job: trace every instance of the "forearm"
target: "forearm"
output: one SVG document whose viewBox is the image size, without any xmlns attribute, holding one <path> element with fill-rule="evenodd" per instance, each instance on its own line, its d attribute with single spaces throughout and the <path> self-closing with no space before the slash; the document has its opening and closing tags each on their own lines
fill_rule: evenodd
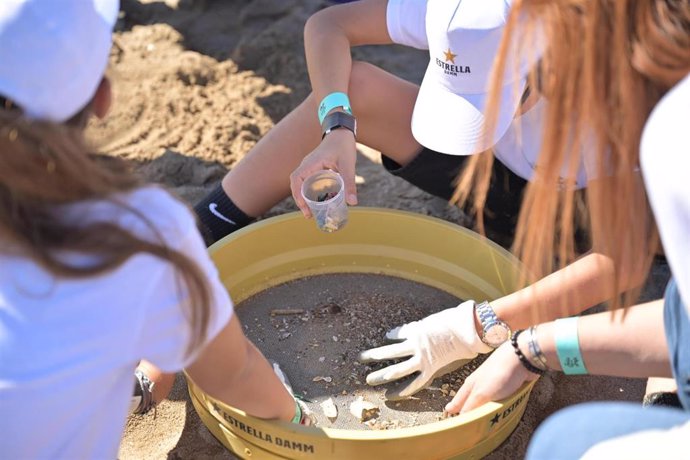
<svg viewBox="0 0 690 460">
<path fill-rule="evenodd" d="M 245 336 L 237 318 L 233 316 L 227 326 L 205 348 L 194 363 L 187 367 L 187 373 L 198 386 L 211 396 L 257 417 L 271 419 L 291 420 L 295 413 L 294 400 L 275 374 L 267 360 Z"/>
<path fill-rule="evenodd" d="M 631 377 L 668 377 L 672 376 L 667 345 L 665 337 L 663 317 L 663 299 L 628 308 L 624 316 L 622 310 L 583 316 L 578 319 L 578 336 L 582 358 L 589 374 Z M 538 343 L 544 354 L 550 369 L 561 370 L 555 344 L 555 323 L 547 323 L 537 327 Z"/>
<path fill-rule="evenodd" d="M 577 318 L 578 341 L 583 363 L 590 374 L 632 377 L 667 376 L 671 375 L 663 321 L 663 300 L 630 307 L 623 318 L 622 310 L 615 313 L 607 312 Z M 503 344 L 476 370 L 466 380 L 446 409 L 449 413 L 466 412 L 492 400 L 498 401 L 514 393 L 524 382 L 537 378 L 539 371 L 529 367 L 544 369 L 543 363 L 533 352 L 535 342 L 544 354 L 547 368 L 562 371 L 555 344 L 555 323 L 546 323 L 536 327 L 536 334 L 520 333 L 516 341 L 521 357 L 516 353 L 512 342 Z"/>
<path fill-rule="evenodd" d="M 225 402 L 260 418 L 277 418 L 288 421 L 294 416 L 295 412 L 294 400 L 276 376 L 272 368 L 262 354 L 250 341 L 246 339 L 246 357 L 244 365 L 218 393 L 218 398 Z"/>
<path fill-rule="evenodd" d="M 615 288 L 613 263 L 610 258 L 598 253 L 590 253 L 562 269 L 538 281 L 527 287 L 491 302 L 492 307 L 498 316 L 515 330 L 563 317 L 573 316 L 580 313 L 586 309 L 612 298 L 619 293 Z M 629 289 L 641 283 L 642 279 L 631 276 L 624 276 L 625 283 L 620 290 Z"/>
<path fill-rule="evenodd" d="M 391 42 L 387 32 L 386 21 L 386 0 L 367 0 L 349 4 L 332 6 L 316 13 L 306 22 L 304 35 L 306 59 L 310 80 L 317 102 L 332 92 L 348 92 L 350 76 L 352 66 L 351 47 L 366 44 L 382 44 Z"/>
</svg>

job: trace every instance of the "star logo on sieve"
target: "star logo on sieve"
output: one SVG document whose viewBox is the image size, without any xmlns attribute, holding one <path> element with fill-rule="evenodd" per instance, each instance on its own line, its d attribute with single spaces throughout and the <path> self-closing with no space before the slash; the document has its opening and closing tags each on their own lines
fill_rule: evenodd
<svg viewBox="0 0 690 460">
<path fill-rule="evenodd" d="M 492 419 L 490 420 L 491 424 L 490 427 L 493 427 L 500 419 L 500 413 L 496 413 Z"/>
<path fill-rule="evenodd" d="M 444 51 L 445 59 L 446 62 L 450 62 L 454 64 L 455 64 L 454 58 L 457 57 L 457 54 L 452 53 L 452 52 L 449 47 L 447 51 Z"/>
</svg>

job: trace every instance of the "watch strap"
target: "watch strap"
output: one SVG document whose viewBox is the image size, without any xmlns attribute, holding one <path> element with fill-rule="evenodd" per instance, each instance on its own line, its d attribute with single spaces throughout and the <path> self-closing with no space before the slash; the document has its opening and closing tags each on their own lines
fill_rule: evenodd
<svg viewBox="0 0 690 460">
<path fill-rule="evenodd" d="M 349 113 L 336 111 L 329 114 L 324 118 L 322 125 L 322 139 L 333 130 L 340 128 L 344 128 L 350 131 L 356 136 L 356 131 L 357 125 L 355 117 Z"/>
<path fill-rule="evenodd" d="M 511 329 L 505 322 L 498 318 L 488 300 L 475 305 L 476 310 L 482 329 L 481 341 L 492 348 L 496 348 L 501 344 L 495 343 L 490 343 L 487 337 L 488 334 L 491 329 L 496 326 L 503 328 L 507 334 L 506 340 L 511 339 Z"/>
<path fill-rule="evenodd" d="M 476 305 L 476 310 L 483 332 L 486 333 L 489 328 L 494 324 L 500 321 L 488 301 L 484 301 Z"/>
</svg>

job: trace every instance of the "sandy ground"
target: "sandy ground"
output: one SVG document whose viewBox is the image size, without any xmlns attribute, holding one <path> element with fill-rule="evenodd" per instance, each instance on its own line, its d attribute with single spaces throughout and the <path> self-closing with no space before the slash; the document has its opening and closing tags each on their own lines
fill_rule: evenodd
<svg viewBox="0 0 690 460">
<path fill-rule="evenodd" d="M 114 83 L 116 105 L 109 119 L 92 125 L 91 132 L 105 152 L 131 160 L 148 179 L 165 184 L 190 204 L 203 196 L 270 128 L 305 96 L 309 90 L 302 49 L 302 27 L 307 17 L 328 3 L 320 0 L 183 0 L 147 1 L 123 0 L 121 18 L 117 26 L 109 73 Z M 128 422 L 120 453 L 122 459 L 205 458 L 236 458 L 216 441 L 199 420 L 189 401 L 183 379 L 179 375 L 171 397 L 157 409 L 157 414 L 131 418 Z M 521 424 L 509 439 L 489 457 L 494 459 L 520 458 L 535 427 L 548 415 L 561 407 L 581 401 L 610 399 L 640 401 L 645 383 L 639 380 L 591 377 L 566 378 L 558 373 L 541 379 L 534 391 Z M 363 181 L 358 187 L 360 204 L 403 209 L 434 216 L 461 224 L 467 221 L 458 210 L 384 172 L 377 153 L 362 147 L 356 171 Z M 355 57 L 375 63 L 407 79 L 418 82 L 425 71 L 426 57 L 422 52 L 396 47 L 363 47 L 355 51 Z M 657 265 L 646 296 L 658 296 L 668 275 L 667 266 Z M 269 211 L 269 216 L 296 209 L 289 199 Z"/>
</svg>

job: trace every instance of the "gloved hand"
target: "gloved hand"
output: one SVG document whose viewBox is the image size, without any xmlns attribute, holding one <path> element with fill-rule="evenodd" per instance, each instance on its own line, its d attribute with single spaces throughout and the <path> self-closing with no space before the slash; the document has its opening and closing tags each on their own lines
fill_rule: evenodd
<svg viewBox="0 0 690 460">
<path fill-rule="evenodd" d="M 411 357 L 405 361 L 392 365 L 367 375 L 366 381 L 370 385 L 378 385 L 396 380 L 416 372 L 421 373 L 407 385 L 391 395 L 387 395 L 388 399 L 401 399 L 406 398 L 426 387 L 437 377 L 458 368 L 479 354 L 488 352 L 493 349 L 482 342 L 476 332 L 474 317 L 474 301 L 470 300 L 459 305 L 433 314 L 419 321 L 411 322 L 388 332 L 385 337 L 390 340 L 402 340 L 401 342 L 364 351 L 358 357 L 361 362 L 379 361 L 405 357 Z"/>
<path fill-rule="evenodd" d="M 271 360 L 271 364 L 276 375 L 283 384 L 295 401 L 295 406 L 296 414 L 291 423 L 295 423 L 307 426 L 311 426 L 316 425 L 316 420 L 312 413 L 306 405 L 295 396 L 292 386 L 287 377 L 280 367 L 277 362 Z"/>
</svg>

